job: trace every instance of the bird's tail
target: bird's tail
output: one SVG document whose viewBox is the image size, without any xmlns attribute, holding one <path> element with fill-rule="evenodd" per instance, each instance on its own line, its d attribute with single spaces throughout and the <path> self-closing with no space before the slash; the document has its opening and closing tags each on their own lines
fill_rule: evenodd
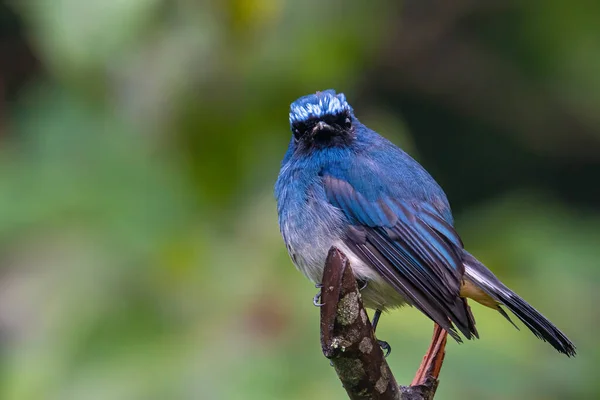
<svg viewBox="0 0 600 400">
<path fill-rule="evenodd" d="M 463 260 L 467 285 L 472 282 L 476 288 L 471 288 L 466 295 L 485 305 L 496 309 L 512 323 L 509 317 L 500 306 L 505 306 L 521 320 L 538 338 L 549 343 L 558 351 L 570 357 L 576 355 L 576 350 L 574 344 L 555 326 L 551 322 L 519 296 L 507 287 L 490 271 L 480 262 L 464 250 Z M 474 296 L 468 295 L 475 292 Z"/>
</svg>

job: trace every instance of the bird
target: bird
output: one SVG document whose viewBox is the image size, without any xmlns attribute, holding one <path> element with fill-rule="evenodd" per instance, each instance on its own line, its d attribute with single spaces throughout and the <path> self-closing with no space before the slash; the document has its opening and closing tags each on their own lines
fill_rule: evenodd
<svg viewBox="0 0 600 400">
<path fill-rule="evenodd" d="M 407 153 L 359 121 L 344 94 L 329 89 L 300 97 L 290 105 L 289 120 L 292 135 L 274 188 L 280 231 L 293 264 L 319 288 L 329 248 L 335 246 L 348 257 L 357 282 L 362 282 L 361 296 L 365 307 L 375 310 L 374 329 L 382 312 L 408 305 L 416 308 L 437 324 L 458 342 L 462 342 L 461 334 L 467 339 L 479 338 L 472 312 L 467 301 L 471 299 L 498 312 L 516 327 L 504 308 L 512 312 L 535 336 L 551 345 L 559 352 L 571 357 L 576 355 L 576 347 L 556 326 L 497 278 L 489 269 L 466 250 L 455 228 L 452 212 L 445 192 L 429 173 Z"/>
</svg>

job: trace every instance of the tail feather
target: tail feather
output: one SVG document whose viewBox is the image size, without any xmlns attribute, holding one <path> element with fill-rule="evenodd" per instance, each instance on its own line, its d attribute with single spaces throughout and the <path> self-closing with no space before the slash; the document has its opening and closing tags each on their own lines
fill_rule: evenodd
<svg viewBox="0 0 600 400">
<path fill-rule="evenodd" d="M 520 328 L 514 323 L 510 317 L 499 304 L 497 307 L 497 311 L 507 320 L 518 330 L 520 330 Z"/>
<path fill-rule="evenodd" d="M 481 263 L 466 251 L 464 251 L 463 262 L 465 266 L 465 278 L 469 280 L 486 293 L 501 305 L 505 306 L 525 324 L 538 338 L 549 343 L 558 351 L 565 354 L 570 357 L 576 355 L 576 349 L 573 343 L 555 326 L 551 322 L 519 296 L 507 287 L 490 271 Z M 498 306 L 499 312 L 512 323 L 509 316 Z"/>
</svg>

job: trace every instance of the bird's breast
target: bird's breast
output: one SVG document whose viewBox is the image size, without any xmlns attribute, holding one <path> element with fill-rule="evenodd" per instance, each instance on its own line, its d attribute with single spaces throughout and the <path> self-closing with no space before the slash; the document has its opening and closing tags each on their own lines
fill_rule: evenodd
<svg viewBox="0 0 600 400">
<path fill-rule="evenodd" d="M 368 282 L 366 287 L 361 293 L 366 306 L 370 308 L 386 309 L 400 306 L 405 304 L 405 299 L 397 292 L 370 266 L 364 262 L 345 245 L 344 240 L 349 222 L 343 213 L 337 208 L 330 204 L 325 195 L 324 190 L 319 180 L 307 186 L 304 191 L 299 191 L 292 183 L 280 191 L 278 199 L 279 220 L 281 232 L 289 254 L 296 267 L 309 279 L 315 283 L 320 283 L 327 255 L 331 247 L 335 246 L 343 252 L 349 259 L 353 272 L 357 279 Z"/>
<path fill-rule="evenodd" d="M 342 239 L 345 223 L 345 217 L 341 211 L 333 206 L 326 200 L 324 191 L 317 182 L 307 187 L 303 195 L 285 193 L 280 197 L 279 212 L 280 229 L 290 256 L 298 269 L 312 281 L 316 283 L 321 281 L 325 260 L 330 247 Z"/>
</svg>

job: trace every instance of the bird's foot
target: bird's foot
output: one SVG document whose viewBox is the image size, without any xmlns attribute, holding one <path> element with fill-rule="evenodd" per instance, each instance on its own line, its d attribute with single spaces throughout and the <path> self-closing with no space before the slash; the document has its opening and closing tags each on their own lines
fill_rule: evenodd
<svg viewBox="0 0 600 400">
<path fill-rule="evenodd" d="M 359 285 L 359 291 L 363 291 L 368 285 L 368 280 L 363 280 L 365 281 L 359 280 L 357 280 L 357 284 Z"/>
<path fill-rule="evenodd" d="M 384 357 L 387 358 L 391 352 L 391 346 L 386 341 L 378 340 L 377 341 L 380 347 L 385 353 Z"/>
<path fill-rule="evenodd" d="M 325 304 L 320 302 L 321 296 L 321 290 L 319 290 L 313 299 L 313 305 L 317 307 L 321 307 Z M 320 283 L 318 283 L 314 285 L 316 288 L 320 289 L 324 286 Z"/>
</svg>

